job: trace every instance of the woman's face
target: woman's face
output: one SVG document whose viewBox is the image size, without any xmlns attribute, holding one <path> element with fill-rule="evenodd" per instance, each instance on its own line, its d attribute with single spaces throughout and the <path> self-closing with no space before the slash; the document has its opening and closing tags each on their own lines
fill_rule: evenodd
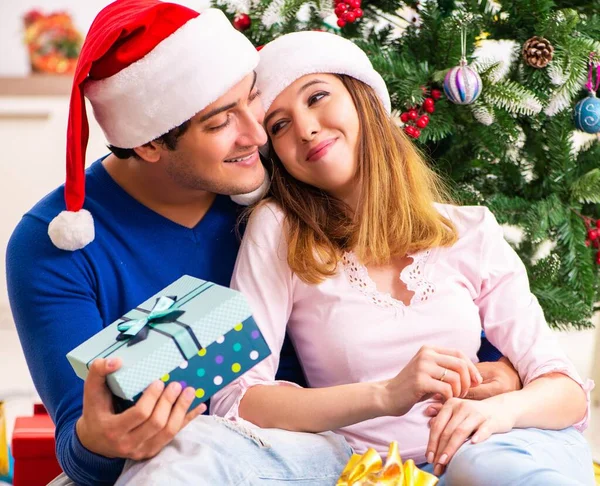
<svg viewBox="0 0 600 486">
<path fill-rule="evenodd" d="M 356 178 L 358 155 L 359 123 L 358 113 L 350 94 L 340 79 L 332 74 L 312 74 L 301 77 L 288 87 L 274 100 L 265 117 L 265 125 L 267 133 L 271 140 L 273 148 L 288 172 L 297 179 L 319 188 L 336 197 L 346 201 L 351 198 L 356 186 Z"/>
</svg>

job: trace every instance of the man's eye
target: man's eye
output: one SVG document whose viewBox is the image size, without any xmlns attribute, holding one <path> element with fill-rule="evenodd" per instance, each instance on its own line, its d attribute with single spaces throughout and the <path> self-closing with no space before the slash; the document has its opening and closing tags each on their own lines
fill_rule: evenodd
<svg viewBox="0 0 600 486">
<path fill-rule="evenodd" d="M 251 94 L 249 98 L 249 102 L 252 102 L 260 96 L 261 94 L 260 90 L 257 89 L 254 93 Z"/>
<path fill-rule="evenodd" d="M 215 131 L 226 127 L 230 122 L 230 114 L 227 114 L 227 118 L 225 122 L 219 125 L 211 127 L 208 128 L 209 131 Z"/>
</svg>

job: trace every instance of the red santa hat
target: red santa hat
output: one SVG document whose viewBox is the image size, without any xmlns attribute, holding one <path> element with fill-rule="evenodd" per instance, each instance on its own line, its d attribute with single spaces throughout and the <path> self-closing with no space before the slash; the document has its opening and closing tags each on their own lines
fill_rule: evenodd
<svg viewBox="0 0 600 486">
<path fill-rule="evenodd" d="M 94 114 L 110 145 L 122 148 L 134 148 L 154 140 L 192 117 L 217 99 L 255 69 L 260 56 L 245 36 L 236 30 L 220 10 L 208 9 L 201 14 L 184 6 L 152 0 L 117 0 L 99 13 L 88 32 L 79 57 L 71 94 L 67 138 L 67 173 L 65 187 L 66 211 L 61 212 L 49 225 L 48 234 L 56 247 L 72 251 L 83 248 L 94 239 L 94 223 L 91 214 L 83 208 L 85 193 L 85 155 L 89 132 L 84 96 L 91 102 Z"/>
<path fill-rule="evenodd" d="M 279 37 L 265 45 L 260 51 L 260 61 L 257 71 L 257 86 L 261 92 L 261 101 L 266 112 L 279 94 L 298 79 L 309 74 L 323 73 L 342 74 L 353 77 L 372 87 L 388 113 L 392 110 L 388 89 L 382 77 L 373 67 L 366 53 L 351 41 L 335 34 L 319 31 L 301 31 L 287 34 Z"/>
</svg>

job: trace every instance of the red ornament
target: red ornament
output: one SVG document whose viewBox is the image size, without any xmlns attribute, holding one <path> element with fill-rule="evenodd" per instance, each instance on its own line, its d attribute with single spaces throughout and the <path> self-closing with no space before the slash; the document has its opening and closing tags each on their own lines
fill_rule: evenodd
<svg viewBox="0 0 600 486">
<path fill-rule="evenodd" d="M 344 13 L 342 17 L 344 20 L 350 23 L 352 23 L 356 20 L 356 16 L 354 12 L 353 11 L 349 11 L 345 13 Z"/>
<path fill-rule="evenodd" d="M 600 229 L 600 219 L 598 220 L 597 220 L 595 224 L 598 229 Z"/>
<path fill-rule="evenodd" d="M 242 13 L 238 14 L 234 17 L 234 19 L 233 24 L 236 29 L 240 31 L 244 31 L 251 27 L 251 19 L 248 14 Z"/>
<path fill-rule="evenodd" d="M 588 232 L 588 238 L 593 241 L 597 239 L 600 235 L 600 232 L 597 230 L 599 229 L 590 229 Z"/>
<path fill-rule="evenodd" d="M 428 124 L 430 120 L 428 116 L 427 115 L 423 115 L 417 120 L 416 125 L 420 128 L 425 128 Z"/>
<path fill-rule="evenodd" d="M 408 118 L 411 120 L 415 120 L 418 118 L 418 114 L 417 110 L 414 109 L 410 109 L 408 113 Z"/>
<path fill-rule="evenodd" d="M 400 118 L 403 123 L 407 123 L 409 120 L 409 116 L 407 112 L 405 112 L 401 114 Z"/>
<path fill-rule="evenodd" d="M 592 241 L 592 246 L 597 249 L 600 248 L 600 241 L 599 239 Z"/>
<path fill-rule="evenodd" d="M 421 133 L 421 132 L 418 128 L 414 128 L 414 138 L 419 138 L 419 137 Z"/>
<path fill-rule="evenodd" d="M 346 0 L 336 0 L 334 1 L 335 5 L 344 4 L 346 3 Z"/>
<path fill-rule="evenodd" d="M 431 91 L 431 95 L 434 100 L 436 100 L 440 99 L 442 94 L 440 90 L 438 89 L 432 89 Z"/>
<path fill-rule="evenodd" d="M 423 103 L 424 108 L 425 107 L 430 106 L 434 106 L 435 104 L 435 100 L 432 98 L 426 98 Z"/>
<path fill-rule="evenodd" d="M 433 105 L 429 105 L 425 106 L 425 104 L 423 107 L 424 111 L 425 111 L 431 114 L 435 112 L 435 106 Z"/>
<path fill-rule="evenodd" d="M 341 3 L 339 4 L 338 4 L 334 11 L 337 17 L 340 18 L 344 15 L 343 14 L 347 12 L 349 8 L 347 4 L 345 3 Z"/>
<path fill-rule="evenodd" d="M 338 18 L 337 23 L 337 24 L 340 28 L 344 28 L 342 27 L 346 26 L 346 21 L 341 18 Z"/>
<path fill-rule="evenodd" d="M 362 9 L 358 8 L 357 8 L 352 11 L 355 13 L 357 19 L 363 17 L 364 13 Z"/>
<path fill-rule="evenodd" d="M 348 5 L 353 9 L 356 9 L 361 7 L 361 0 L 347 0 Z"/>
</svg>

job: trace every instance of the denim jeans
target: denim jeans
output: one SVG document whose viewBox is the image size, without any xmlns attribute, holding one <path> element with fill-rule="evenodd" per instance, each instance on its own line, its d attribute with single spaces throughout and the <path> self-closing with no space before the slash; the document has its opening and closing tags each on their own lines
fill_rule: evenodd
<svg viewBox="0 0 600 486">
<path fill-rule="evenodd" d="M 448 465 L 437 486 L 595 486 L 591 449 L 580 432 L 571 427 L 560 431 L 541 430 L 533 428 L 527 429 L 515 429 L 507 433 L 493 435 L 485 441 L 477 444 L 465 443 L 457 452 Z M 432 473 L 433 466 L 429 464 L 422 464 L 420 468 Z"/>
<path fill-rule="evenodd" d="M 148 486 L 153 485 L 181 486 L 186 485 L 239 486 L 292 484 L 296 486 L 333 486 L 352 454 L 352 450 L 342 436 L 329 432 L 318 434 L 293 432 L 276 429 L 260 429 L 248 423 L 240 425 L 214 416 L 200 416 L 183 429 L 170 444 L 151 460 L 138 462 L 128 461 L 116 485 Z"/>
<path fill-rule="evenodd" d="M 333 486 L 353 452 L 343 437 L 330 432 L 315 434 L 291 432 L 278 429 L 262 429 L 249 424 L 241 426 L 216 417 L 200 416 L 181 431 L 173 441 L 152 459 L 138 462 L 128 461 L 117 485 L 149 486 L 154 485 L 181 486 L 190 484 L 204 486 L 253 486 L 258 485 L 285 486 Z M 591 450 L 581 434 L 571 427 L 560 431 L 533 429 L 516 429 L 508 433 L 494 435 L 480 444 L 465 443 L 453 457 L 437 486 L 594 486 Z M 64 477 L 52 485 L 73 485 Z M 432 465 L 422 464 L 419 468 L 432 472 Z"/>
</svg>

